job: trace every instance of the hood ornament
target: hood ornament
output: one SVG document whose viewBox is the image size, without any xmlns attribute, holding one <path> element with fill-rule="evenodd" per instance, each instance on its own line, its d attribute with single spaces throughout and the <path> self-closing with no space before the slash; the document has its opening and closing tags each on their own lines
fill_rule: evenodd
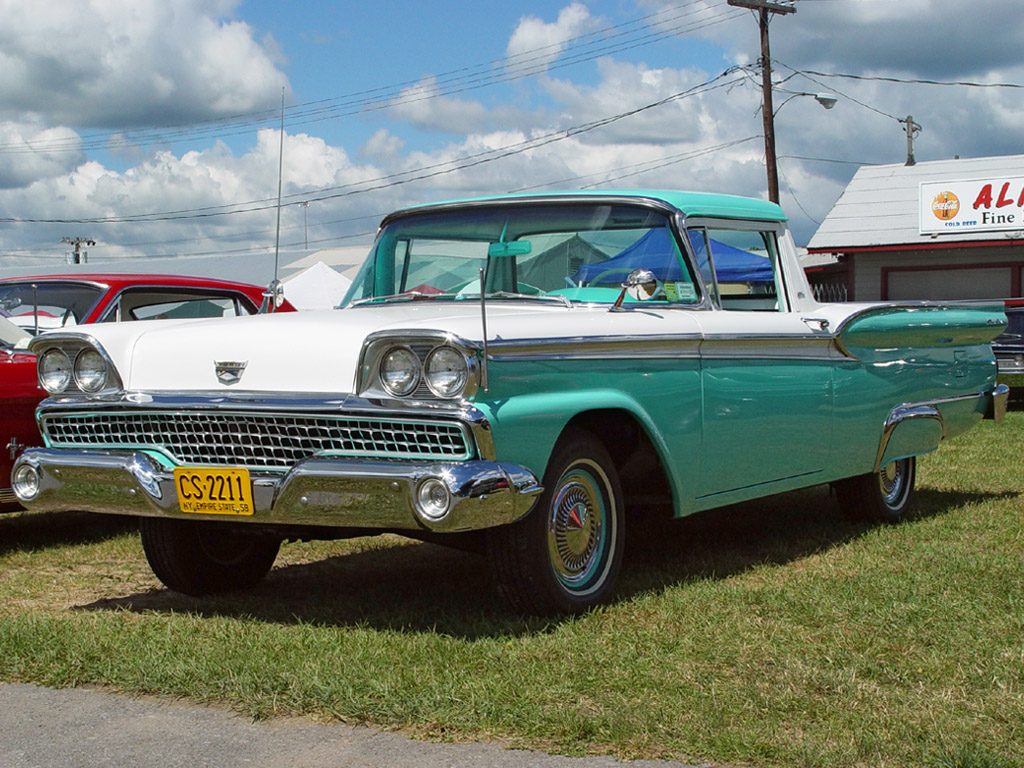
<svg viewBox="0 0 1024 768">
<path fill-rule="evenodd" d="M 247 361 L 214 361 L 217 379 L 224 385 L 232 385 L 238 383 L 247 365 Z"/>
</svg>

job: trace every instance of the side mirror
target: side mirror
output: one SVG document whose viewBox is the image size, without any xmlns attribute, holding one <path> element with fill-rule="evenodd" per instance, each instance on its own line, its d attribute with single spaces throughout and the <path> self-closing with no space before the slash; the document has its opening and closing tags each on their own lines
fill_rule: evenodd
<svg viewBox="0 0 1024 768">
<path fill-rule="evenodd" d="M 273 279 L 263 293 L 263 299 L 258 311 L 260 314 L 273 313 L 284 303 L 284 286 L 279 280 Z"/>
<path fill-rule="evenodd" d="M 645 301 L 653 298 L 658 288 L 658 282 L 654 272 L 646 268 L 637 268 L 630 272 L 622 284 L 622 289 L 611 310 L 619 310 L 627 294 L 632 298 L 639 301 Z"/>
</svg>

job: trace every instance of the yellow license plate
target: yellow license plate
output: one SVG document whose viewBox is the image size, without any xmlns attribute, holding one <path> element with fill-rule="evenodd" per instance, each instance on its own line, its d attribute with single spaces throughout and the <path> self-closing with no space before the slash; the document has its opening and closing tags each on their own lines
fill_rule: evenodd
<svg viewBox="0 0 1024 768">
<path fill-rule="evenodd" d="M 252 516 L 255 510 L 253 500 L 249 471 L 243 468 L 224 469 L 220 468 L 175 467 L 174 476 L 179 508 L 184 513 L 242 516 Z"/>
</svg>

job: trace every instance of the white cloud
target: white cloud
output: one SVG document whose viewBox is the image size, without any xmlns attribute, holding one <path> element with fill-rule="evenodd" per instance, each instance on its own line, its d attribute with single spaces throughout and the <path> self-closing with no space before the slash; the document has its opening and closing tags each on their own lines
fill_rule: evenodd
<svg viewBox="0 0 1024 768">
<path fill-rule="evenodd" d="M 86 136 L 58 125 L 122 127 L 149 125 L 276 106 L 284 78 L 277 66 L 283 57 L 272 39 L 258 43 L 251 27 L 230 19 L 237 2 L 204 3 L 198 0 L 64 2 L 46 17 L 10 0 L 0 0 L 0 119 L 0 208 L 13 218 L 88 218 L 272 200 L 276 192 L 278 133 L 264 130 L 249 151 L 222 144 L 145 155 L 134 146 L 117 146 L 118 171 L 92 158 Z M 311 134 L 288 135 L 285 148 L 285 192 L 344 196 L 283 210 L 283 243 L 302 243 L 304 213 L 308 216 L 310 242 L 352 231 L 372 232 L 381 213 L 410 203 L 526 188 L 596 185 L 685 188 L 765 195 L 759 90 L 754 81 L 672 102 L 599 128 L 501 159 L 364 194 L 345 196 L 340 186 L 400 173 L 404 180 L 421 171 L 628 111 L 693 87 L 717 73 L 714 56 L 704 56 L 708 72 L 695 66 L 652 66 L 630 61 L 625 51 L 551 78 L 518 81 L 514 89 L 446 95 L 435 77 L 425 77 L 382 110 L 365 114 L 370 134 L 347 148 Z M 1020 152 L 1018 127 L 1024 120 L 1019 91 L 967 89 L 795 76 L 782 86 L 793 91 L 834 91 L 840 100 L 828 113 L 809 98 L 795 98 L 777 114 L 776 127 L 783 201 L 801 240 L 806 240 L 856 167 L 838 161 L 902 163 L 906 139 L 896 118 L 911 113 L 925 128 L 917 140 L 917 159 Z M 798 69 L 1024 83 L 1024 25 L 999 23 L 996 14 L 1013 19 L 1019 0 L 988 0 L 985 12 L 950 18 L 922 11 L 924 0 L 903 2 L 798 3 L 798 13 L 775 19 L 771 28 L 773 57 Z M 190 253 L 272 245 L 275 211 L 271 208 L 236 216 L 136 224 L 18 226 L 0 230 L 0 247 L 55 246 L 63 235 L 94 236 L 100 243 L 92 253 Z M 648 21 L 660 30 L 699 26 L 682 40 L 689 47 L 698 33 L 720 52 L 721 66 L 757 58 L 757 24 L 750 14 L 727 9 L 719 0 L 687 4 L 645 1 L 643 13 L 665 9 Z M 507 55 L 550 66 L 572 38 L 600 26 L 584 5 L 565 5 L 554 22 L 523 17 L 508 38 Z M 36 151 L 2 151 L 23 143 L 36 146 Z M 68 151 L 45 150 L 59 140 Z M 753 142 L 723 146 L 754 135 Z M 790 73 L 779 65 L 777 79 Z"/>
<path fill-rule="evenodd" d="M 389 112 L 393 117 L 406 121 L 419 128 L 447 132 L 462 133 L 478 129 L 488 121 L 488 112 L 481 103 L 446 96 L 441 93 L 436 77 L 431 76 L 410 87 L 402 90 L 400 94 L 392 100 Z"/>
<path fill-rule="evenodd" d="M 15 0 L 0 0 L 0 111 L 8 115 L 28 113 L 47 117 L 48 122 L 83 127 L 138 127 L 208 119 L 274 106 L 287 79 L 275 66 L 274 53 L 256 41 L 251 28 L 243 22 L 223 19 L 238 2 L 191 0 L 51 0 L 44 14 L 36 5 Z"/>
<path fill-rule="evenodd" d="M 84 160 L 79 137 L 74 131 L 64 128 L 49 128 L 39 123 L 8 122 L 0 124 L 0 189 L 25 186 L 38 179 L 52 177 L 68 173 Z M 60 149 L 46 149 L 41 147 L 47 147 Z"/>
<path fill-rule="evenodd" d="M 556 60 L 562 51 L 567 41 L 595 27 L 595 20 L 591 17 L 588 9 L 582 3 L 574 2 L 560 12 L 556 21 L 549 23 L 535 16 L 522 17 L 507 43 L 506 54 L 509 59 L 508 66 L 513 68 L 525 65 L 547 67 Z"/>
</svg>

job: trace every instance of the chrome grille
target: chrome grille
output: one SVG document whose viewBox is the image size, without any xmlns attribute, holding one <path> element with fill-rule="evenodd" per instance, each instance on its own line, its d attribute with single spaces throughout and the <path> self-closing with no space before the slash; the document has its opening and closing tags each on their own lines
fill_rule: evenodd
<svg viewBox="0 0 1024 768">
<path fill-rule="evenodd" d="M 194 411 L 176 412 L 134 411 L 130 412 L 100 412 L 46 415 L 41 425 L 49 445 L 55 447 L 157 450 L 180 464 L 226 465 L 285 470 L 299 461 L 319 453 L 357 457 L 432 460 L 463 460 L 472 457 L 471 440 L 464 425 L 451 421 L 255 412 Z"/>
</svg>

